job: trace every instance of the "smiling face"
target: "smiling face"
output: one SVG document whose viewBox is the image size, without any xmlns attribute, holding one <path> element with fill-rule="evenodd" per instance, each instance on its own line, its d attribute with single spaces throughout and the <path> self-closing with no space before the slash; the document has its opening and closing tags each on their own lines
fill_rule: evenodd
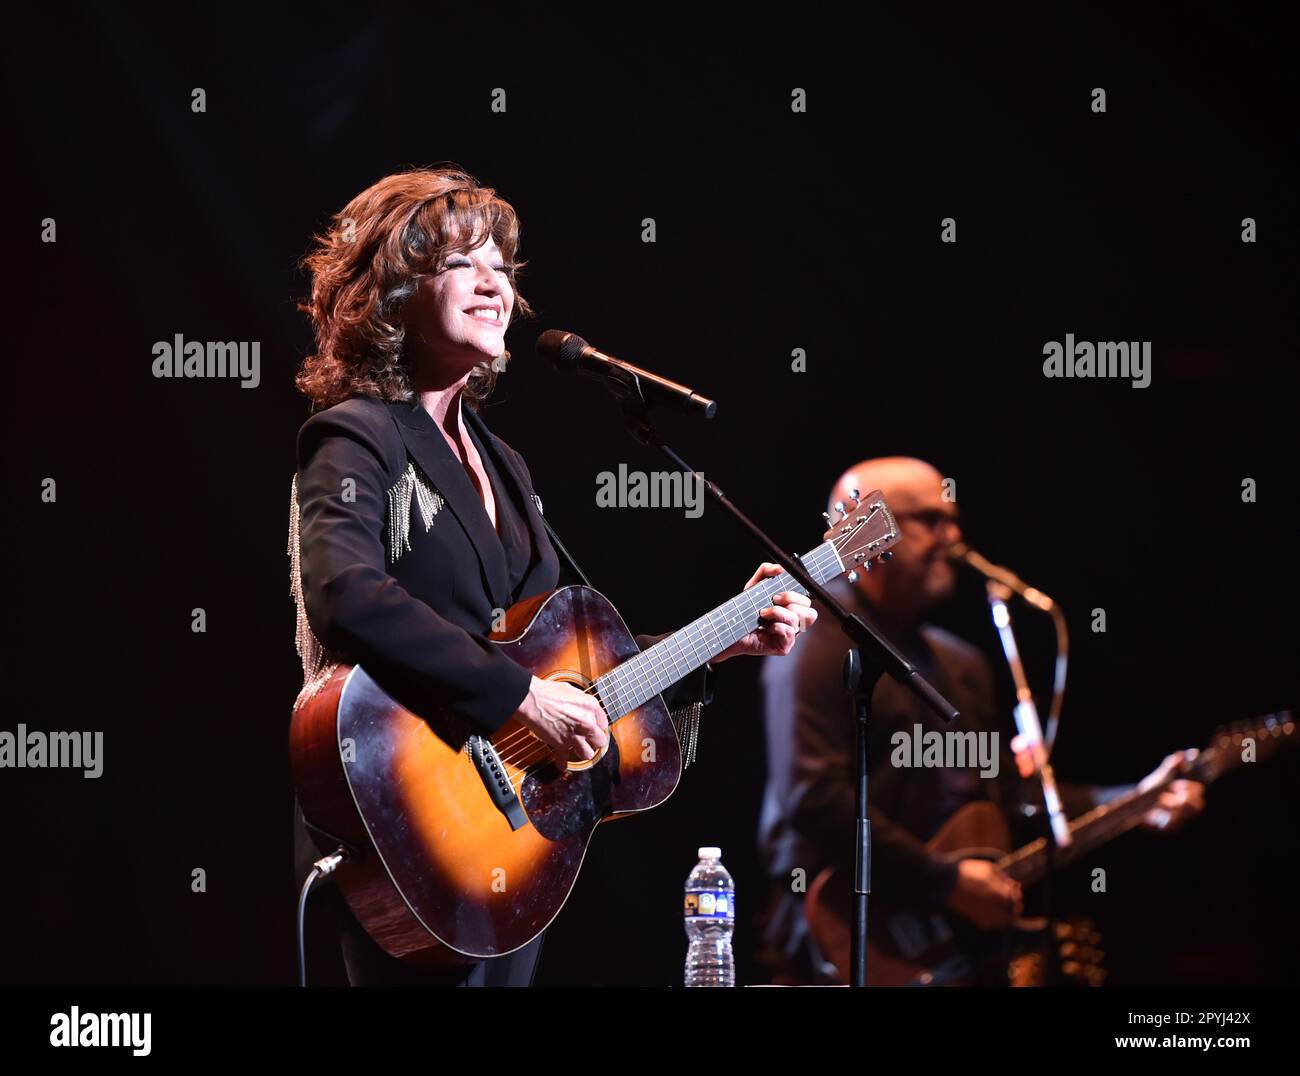
<svg viewBox="0 0 1300 1076">
<path fill-rule="evenodd" d="M 416 292 L 402 308 L 408 347 L 422 382 L 438 384 L 451 384 L 483 362 L 489 362 L 505 351 L 504 336 L 514 305 L 512 267 L 507 264 L 494 239 L 490 238 L 465 254 L 450 252 L 440 270 L 421 279 Z"/>
</svg>

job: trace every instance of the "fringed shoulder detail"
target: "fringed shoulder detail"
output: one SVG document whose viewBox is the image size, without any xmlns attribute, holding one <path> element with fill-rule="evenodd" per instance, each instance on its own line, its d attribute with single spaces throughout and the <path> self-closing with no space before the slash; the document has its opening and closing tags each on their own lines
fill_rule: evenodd
<svg viewBox="0 0 1300 1076">
<path fill-rule="evenodd" d="M 670 712 L 670 718 L 677 730 L 682 747 L 683 769 L 687 768 L 695 761 L 700 717 L 703 706 L 702 702 L 696 702 L 684 708 Z"/>
<path fill-rule="evenodd" d="M 340 664 L 339 659 L 323 647 L 311 627 L 306 613 L 301 574 L 300 512 L 297 489 L 297 473 L 291 483 L 290 515 L 287 553 L 290 559 L 290 593 L 295 603 L 297 615 L 295 646 L 302 662 L 304 683 L 294 704 L 295 710 L 318 692 Z"/>
<path fill-rule="evenodd" d="M 303 666 L 303 686 L 294 704 L 295 709 L 318 692 L 342 661 L 341 656 L 333 654 L 322 645 L 312 629 L 306 613 L 301 571 L 301 515 L 298 497 L 298 477 L 296 473 L 291 483 L 290 512 L 287 553 L 290 559 L 290 593 L 295 603 L 297 615 L 295 644 Z M 398 480 L 386 491 L 387 509 L 386 531 L 389 563 L 395 563 L 404 551 L 410 550 L 410 530 L 413 505 L 417 508 L 426 534 L 445 501 L 414 461 L 408 461 L 406 469 Z"/>
<path fill-rule="evenodd" d="M 444 505 L 445 501 L 414 461 L 409 459 L 406 469 L 396 483 L 387 490 L 387 525 L 389 562 L 394 564 L 404 551 L 410 551 L 410 529 L 413 502 L 418 506 L 424 531 L 428 532 L 436 515 Z"/>
</svg>

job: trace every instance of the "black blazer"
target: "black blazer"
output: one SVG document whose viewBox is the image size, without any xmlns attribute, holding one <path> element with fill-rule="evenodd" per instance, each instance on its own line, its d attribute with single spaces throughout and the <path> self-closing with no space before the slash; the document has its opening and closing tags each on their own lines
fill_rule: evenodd
<svg viewBox="0 0 1300 1076">
<path fill-rule="evenodd" d="M 415 714 L 436 714 L 446 708 L 490 732 L 512 717 L 530 687 L 531 674 L 485 640 L 497 611 L 558 585 L 559 561 L 543 524 L 528 469 L 520 455 L 493 435 L 476 412 L 466 409 L 464 422 L 506 488 L 493 490 L 499 504 L 506 496 L 526 523 L 532 549 L 527 569 L 511 591 L 509 566 L 526 554 L 496 533 L 479 496 L 434 420 L 421 405 L 357 397 L 313 415 L 299 430 L 297 445 L 302 590 L 307 618 L 319 642 L 335 657 L 362 665 L 385 690 Z M 426 534 L 418 506 L 412 502 L 409 520 L 392 520 L 389 495 L 412 462 L 444 500 Z M 705 669 L 664 693 L 669 707 L 705 700 Z M 398 540 L 399 555 L 392 559 L 394 525 L 409 532 L 409 550 Z M 637 636 L 643 650 L 658 637 Z"/>
</svg>

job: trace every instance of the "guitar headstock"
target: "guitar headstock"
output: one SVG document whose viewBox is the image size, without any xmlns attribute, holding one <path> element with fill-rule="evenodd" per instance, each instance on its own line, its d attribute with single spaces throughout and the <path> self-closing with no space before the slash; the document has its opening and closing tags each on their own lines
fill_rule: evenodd
<svg viewBox="0 0 1300 1076">
<path fill-rule="evenodd" d="M 1197 759 L 1198 767 L 1209 781 L 1248 761 L 1246 753 L 1250 752 L 1249 761 L 1260 761 L 1285 745 L 1300 742 L 1292 712 L 1287 710 L 1249 721 L 1236 722 L 1216 732 L 1207 748 Z"/>
<path fill-rule="evenodd" d="M 880 491 L 876 490 L 861 498 L 855 489 L 851 494 L 852 506 L 848 507 L 837 501 L 834 509 L 842 514 L 837 521 L 824 512 L 824 517 L 830 525 L 823 539 L 832 543 L 846 569 L 862 569 L 870 572 L 875 558 L 890 559 L 889 548 L 897 542 L 900 536 L 898 526 Z"/>
</svg>

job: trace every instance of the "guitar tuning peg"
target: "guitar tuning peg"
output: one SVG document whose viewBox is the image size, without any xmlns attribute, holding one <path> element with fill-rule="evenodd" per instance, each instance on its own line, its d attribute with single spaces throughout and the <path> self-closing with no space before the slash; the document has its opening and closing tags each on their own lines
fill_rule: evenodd
<svg viewBox="0 0 1300 1076">
<path fill-rule="evenodd" d="M 834 527 L 834 522 L 828 512 L 822 512 L 823 519 L 824 519 L 828 527 Z"/>
<path fill-rule="evenodd" d="M 856 505 L 860 503 L 860 494 L 858 489 L 850 489 L 850 495 L 855 504 Z"/>
<path fill-rule="evenodd" d="M 841 514 L 841 522 L 847 515 L 844 503 L 838 500 L 834 504 L 833 508 Z"/>
<path fill-rule="evenodd" d="M 892 551 L 888 550 L 880 553 L 880 559 L 883 561 L 888 561 L 892 559 L 893 555 Z"/>
<path fill-rule="evenodd" d="M 857 583 L 859 576 L 856 570 L 850 570 L 847 574 L 847 580 L 851 583 Z"/>
</svg>

